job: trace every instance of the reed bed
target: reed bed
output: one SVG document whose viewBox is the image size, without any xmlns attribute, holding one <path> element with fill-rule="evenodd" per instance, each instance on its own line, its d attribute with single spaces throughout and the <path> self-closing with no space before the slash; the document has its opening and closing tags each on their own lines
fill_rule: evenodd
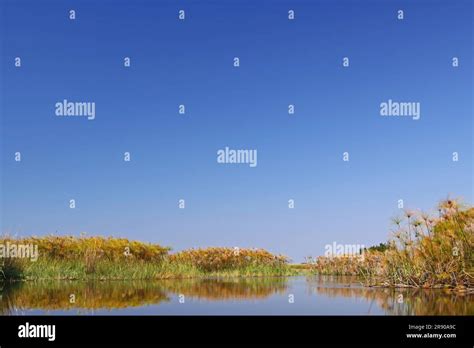
<svg viewBox="0 0 474 348">
<path fill-rule="evenodd" d="M 279 255 L 274 255 L 263 249 L 210 248 L 202 249 L 192 249 L 170 254 L 170 248 L 156 244 L 144 243 L 121 238 L 57 236 L 48 236 L 44 237 L 16 238 L 6 237 L 0 238 L 0 245 L 33 245 L 37 247 L 39 257 L 34 262 L 30 258 L 4 257 L 0 259 L 0 280 L 79 279 L 88 279 L 109 280 L 187 278 L 211 276 L 216 277 L 243 276 L 277 276 L 293 274 L 286 257 Z"/>
<path fill-rule="evenodd" d="M 392 220 L 395 226 L 392 238 L 384 245 L 367 249 L 361 257 L 320 257 L 308 261 L 313 273 L 330 274 L 358 275 L 364 277 L 366 285 L 373 286 L 426 288 L 453 288 L 460 291 L 473 292 L 474 281 L 474 208 L 460 205 L 458 201 L 449 199 L 440 203 L 438 207 L 438 216 L 434 217 L 422 212 L 406 211 L 402 217 L 397 217 Z"/>
<path fill-rule="evenodd" d="M 45 280 L 39 281 L 6 283 L 3 289 L 0 304 L 0 315 L 8 315 L 19 311 L 35 309 L 50 310 L 69 310 L 79 313 L 89 313 L 93 314 L 95 310 L 106 309 L 118 309 L 156 304 L 172 301 L 159 282 L 145 281 L 131 281 L 109 282 L 89 281 L 85 282 Z"/>
<path fill-rule="evenodd" d="M 285 256 L 279 255 L 274 255 L 267 251 L 262 249 L 244 249 L 216 247 L 201 249 L 192 249 L 183 251 L 170 256 L 170 261 L 185 264 L 194 265 L 199 269 L 206 272 L 213 272 L 225 270 L 246 269 L 252 268 L 269 267 L 277 270 L 285 268 L 289 260 Z"/>
</svg>

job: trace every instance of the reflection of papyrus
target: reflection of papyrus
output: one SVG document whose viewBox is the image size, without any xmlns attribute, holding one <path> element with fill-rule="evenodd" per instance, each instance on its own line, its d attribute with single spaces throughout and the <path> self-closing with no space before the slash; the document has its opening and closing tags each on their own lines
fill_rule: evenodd
<svg viewBox="0 0 474 348">
<path fill-rule="evenodd" d="M 446 291 L 439 289 L 388 288 L 372 287 L 363 287 L 355 277 L 320 276 L 318 277 L 307 277 L 307 284 L 309 292 L 318 295 L 322 295 L 333 298 L 339 297 L 363 299 L 371 303 L 375 302 L 379 308 L 382 308 L 386 314 L 395 315 L 470 315 L 474 314 L 474 295 Z M 362 314 L 370 314 L 371 305 L 367 312 Z"/>
</svg>

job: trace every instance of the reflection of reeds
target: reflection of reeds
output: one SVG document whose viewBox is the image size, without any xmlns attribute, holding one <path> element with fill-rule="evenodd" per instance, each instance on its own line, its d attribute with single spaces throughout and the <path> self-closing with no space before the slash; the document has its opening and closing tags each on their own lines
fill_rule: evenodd
<svg viewBox="0 0 474 348">
<path fill-rule="evenodd" d="M 439 207 L 440 215 L 437 219 L 426 214 L 407 211 L 403 218 L 396 218 L 392 220 L 397 227 L 393 239 L 389 241 L 385 251 L 367 249 L 363 258 L 351 257 L 353 258 L 337 257 L 332 258 L 320 257 L 310 264 L 313 271 L 320 274 L 355 274 L 364 276 L 369 285 L 382 285 L 396 287 L 413 287 L 420 288 L 449 287 L 461 291 L 465 291 L 474 288 L 474 208 L 461 209 L 457 201 L 449 199 L 440 203 Z"/>
<path fill-rule="evenodd" d="M 152 281 L 119 281 L 87 282 L 53 281 L 5 283 L 0 301 L 0 314 L 8 314 L 27 309 L 56 310 L 73 310 L 90 312 L 101 309 L 117 309 L 155 304 L 170 301 L 171 294 L 213 301 L 230 300 L 262 299 L 276 293 L 283 293 L 287 287 L 287 282 L 283 277 L 268 278 L 209 279 L 183 279 Z M 71 303 L 71 295 L 75 297 Z"/>
<path fill-rule="evenodd" d="M 365 287 L 352 284 L 353 285 L 349 286 L 350 282 L 345 286 L 329 286 L 332 280 L 327 278 L 327 276 L 323 276 L 316 278 L 308 278 L 308 287 L 311 292 L 333 298 L 338 297 L 353 298 L 359 300 L 364 299 L 369 303 L 375 301 L 379 307 L 383 309 L 386 314 L 397 315 L 474 315 L 474 295 L 437 289 L 390 288 L 382 287 Z M 334 281 L 342 282 L 335 277 Z"/>
<path fill-rule="evenodd" d="M 282 293 L 286 291 L 287 287 L 287 279 L 279 277 L 272 277 L 268 278 L 245 278 L 213 279 L 184 279 L 180 281 L 167 280 L 163 283 L 165 288 L 173 293 L 182 294 L 188 297 L 194 297 L 199 299 L 214 300 L 235 300 L 262 299 L 276 293 Z"/>
<path fill-rule="evenodd" d="M 142 281 L 126 282 L 81 282 L 59 281 L 46 281 L 42 282 L 20 282 L 5 284 L 0 302 L 0 314 L 6 314 L 11 313 L 15 310 L 30 309 L 55 310 L 83 310 L 116 309 L 154 304 L 170 300 L 160 285 L 153 282 Z M 71 303 L 72 295 L 75 301 Z"/>
</svg>

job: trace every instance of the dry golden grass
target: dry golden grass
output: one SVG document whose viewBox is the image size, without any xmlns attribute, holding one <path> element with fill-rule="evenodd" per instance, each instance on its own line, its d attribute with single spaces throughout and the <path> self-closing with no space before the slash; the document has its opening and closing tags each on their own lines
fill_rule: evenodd
<svg viewBox="0 0 474 348">
<path fill-rule="evenodd" d="M 0 239 L 0 244 L 17 244 L 38 246 L 39 255 L 38 260 L 34 262 L 27 258 L 5 258 L 0 261 L 0 279 L 28 280 L 41 279 L 67 279 L 71 280 L 80 279 L 153 279 L 197 277 L 210 275 L 217 276 L 244 276 L 287 275 L 291 273 L 286 257 L 274 255 L 262 249 L 243 249 L 221 248 L 193 249 L 184 251 L 174 254 L 169 254 L 169 248 L 156 244 L 143 243 L 119 238 L 56 236 L 47 236 L 42 238 L 34 237 L 18 239 L 7 237 Z"/>
<path fill-rule="evenodd" d="M 191 264 L 204 271 L 217 271 L 233 269 L 238 269 L 257 266 L 277 267 L 282 267 L 288 263 L 288 259 L 284 256 L 280 255 L 274 255 L 267 251 L 262 249 L 238 249 L 219 247 L 212 247 L 203 249 L 192 249 L 183 251 L 170 256 L 170 261 L 186 264 Z"/>
<path fill-rule="evenodd" d="M 23 244 L 30 244 L 38 246 L 39 254 L 43 257 L 59 260 L 70 260 L 94 258 L 95 259 L 106 259 L 112 261 L 120 260 L 126 257 L 137 260 L 150 261 L 160 261 L 168 254 L 169 248 L 156 244 L 144 243 L 123 238 L 101 237 L 102 236 L 91 237 L 55 236 L 51 235 L 43 237 L 33 237 L 18 239 L 14 239 L 6 237 L 0 240 L 4 244 L 7 242 Z"/>
</svg>

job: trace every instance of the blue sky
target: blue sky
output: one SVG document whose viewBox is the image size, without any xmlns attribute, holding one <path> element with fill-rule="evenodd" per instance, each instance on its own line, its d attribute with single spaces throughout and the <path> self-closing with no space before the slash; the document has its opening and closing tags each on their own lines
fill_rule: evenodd
<svg viewBox="0 0 474 348">
<path fill-rule="evenodd" d="M 60 1 L 21 1 L 1 0 L 1 76 L 1 232 L 22 236 L 54 233 L 122 236 L 171 246 L 176 250 L 191 247 L 218 246 L 263 247 L 301 262 L 304 256 L 323 254 L 326 243 L 375 244 L 387 240 L 391 216 L 397 214 L 397 199 L 404 199 L 406 207 L 429 210 L 449 194 L 473 203 L 473 82 L 472 78 L 473 6 L 471 1 Z M 56 117 L 54 104 L 63 100 L 96 102 L 96 120 Z M 216 151 L 227 146 L 237 149 L 258 149 L 258 167 L 217 164 Z M 421 119 L 379 116 L 379 104 L 389 99 L 421 103 Z M 176 19 L 180 8 L 186 10 L 186 21 Z M 132 162 L 123 162 L 123 152 L 131 151 Z M 123 57 L 131 57 L 131 68 L 123 68 Z M 342 57 L 350 57 L 350 68 L 342 68 Z M 178 104 L 186 104 L 186 115 L 178 115 Z M 288 104 L 295 104 L 296 115 L 288 116 Z M 287 20 L 288 9 L 295 10 L 296 20 Z M 404 9 L 405 20 L 397 20 L 397 9 Z M 452 68 L 451 59 L 459 56 L 460 67 Z M 76 9 L 76 20 L 68 19 L 68 10 Z M 186 199 L 186 209 L 178 209 L 178 199 Z M 14 67 L 15 56 L 22 58 L 22 68 Z M 233 57 L 240 57 L 241 67 L 233 68 Z M 350 162 L 341 161 L 344 150 L 350 153 Z M 288 199 L 295 199 L 296 209 L 288 209 Z M 22 153 L 22 162 L 13 161 L 17 150 Z M 459 152 L 459 162 L 452 162 L 452 152 Z M 69 209 L 69 199 L 76 199 L 76 209 Z"/>
</svg>

